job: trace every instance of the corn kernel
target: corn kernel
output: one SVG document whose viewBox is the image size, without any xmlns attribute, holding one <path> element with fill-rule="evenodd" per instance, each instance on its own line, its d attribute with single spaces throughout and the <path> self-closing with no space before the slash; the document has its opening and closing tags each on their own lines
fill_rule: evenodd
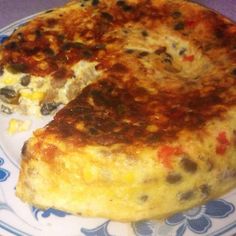
<svg viewBox="0 0 236 236">
<path fill-rule="evenodd" d="M 83 177 L 85 182 L 87 183 L 91 183 L 97 180 L 98 174 L 96 169 L 91 167 L 86 167 L 88 168 L 84 168 L 83 173 Z"/>
<path fill-rule="evenodd" d="M 41 70 L 45 70 L 48 69 L 49 66 L 47 62 L 44 61 L 42 62 L 38 65 L 37 64 L 38 68 L 40 68 Z"/>
<path fill-rule="evenodd" d="M 78 131 L 83 131 L 85 128 L 84 123 L 82 122 L 78 122 L 76 125 L 76 129 L 80 130 Z"/>
<path fill-rule="evenodd" d="M 154 132 L 158 131 L 158 127 L 154 125 L 148 125 L 146 128 L 146 130 L 150 132 Z"/>
<path fill-rule="evenodd" d="M 39 101 L 43 100 L 44 96 L 45 98 L 45 93 L 43 92 L 38 91 L 36 92 L 23 92 L 21 93 L 21 97 L 23 97 L 29 99 L 33 101 Z"/>
<path fill-rule="evenodd" d="M 31 124 L 31 122 L 29 120 L 25 121 L 20 120 L 16 119 L 11 119 L 9 123 L 8 130 L 7 130 L 9 134 L 14 134 L 16 133 L 25 131 L 29 129 Z"/>
<path fill-rule="evenodd" d="M 135 177 L 134 179 L 134 174 L 130 172 L 129 172 L 125 174 L 124 177 L 125 182 L 130 184 L 134 183 Z"/>
<path fill-rule="evenodd" d="M 15 78 L 10 77 L 6 77 L 3 79 L 3 83 L 6 85 L 12 85 L 16 83 L 17 82 Z"/>
<path fill-rule="evenodd" d="M 33 56 L 33 59 L 37 61 L 43 61 L 41 60 L 45 59 L 45 55 L 41 52 L 37 53 L 37 54 Z"/>
<path fill-rule="evenodd" d="M 36 35 L 34 34 L 28 34 L 27 39 L 30 41 L 35 41 L 36 39 Z"/>
</svg>

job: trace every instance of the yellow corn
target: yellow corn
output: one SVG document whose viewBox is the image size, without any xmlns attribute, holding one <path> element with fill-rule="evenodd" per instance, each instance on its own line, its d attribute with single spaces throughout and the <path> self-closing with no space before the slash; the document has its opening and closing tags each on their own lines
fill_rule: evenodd
<svg viewBox="0 0 236 236">
<path fill-rule="evenodd" d="M 130 184 L 134 183 L 135 177 L 133 173 L 131 172 L 129 172 L 125 174 L 124 177 L 125 182 Z"/>
<path fill-rule="evenodd" d="M 11 119 L 9 123 L 8 129 L 8 133 L 10 134 L 14 134 L 16 133 L 25 131 L 29 129 L 31 124 L 31 122 L 29 121 L 24 121 L 16 119 Z"/>
<path fill-rule="evenodd" d="M 16 83 L 18 81 L 14 78 L 10 77 L 6 77 L 3 79 L 3 83 L 6 85 L 12 85 Z"/>
<path fill-rule="evenodd" d="M 158 131 L 158 127 L 154 125 L 148 125 L 146 128 L 146 130 L 150 132 L 154 132 Z"/>
<path fill-rule="evenodd" d="M 37 91 L 33 92 L 23 92 L 21 93 L 21 97 L 23 97 L 29 99 L 33 101 L 39 101 L 43 100 L 43 99 L 45 96 L 45 92 Z"/>
</svg>

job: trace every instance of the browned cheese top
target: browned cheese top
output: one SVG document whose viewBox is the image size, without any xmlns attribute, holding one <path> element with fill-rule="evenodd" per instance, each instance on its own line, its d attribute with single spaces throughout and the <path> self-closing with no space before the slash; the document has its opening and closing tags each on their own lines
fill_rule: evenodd
<svg viewBox="0 0 236 236">
<path fill-rule="evenodd" d="M 182 129 L 195 130 L 203 127 L 206 122 L 215 117 L 221 117 L 232 106 L 236 104 L 236 25 L 216 13 L 192 3 L 181 1 L 153 1 L 149 0 L 131 1 L 78 1 L 65 7 L 43 15 L 30 24 L 15 32 L 2 48 L 2 58 L 0 63 L 12 69 L 41 76 L 51 74 L 56 79 L 65 79 L 70 77 L 73 73 L 71 66 L 81 60 L 97 61 L 97 69 L 102 71 L 101 79 L 83 89 L 77 98 L 64 107 L 47 127 L 46 133 L 54 133 L 63 138 L 72 138 L 78 145 L 95 144 L 110 145 L 116 143 L 139 144 L 153 144 L 162 140 L 173 139 Z"/>
</svg>

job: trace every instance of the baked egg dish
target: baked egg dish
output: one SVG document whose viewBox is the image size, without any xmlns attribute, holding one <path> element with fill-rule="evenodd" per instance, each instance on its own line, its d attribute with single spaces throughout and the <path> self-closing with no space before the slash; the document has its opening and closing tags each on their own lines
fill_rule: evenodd
<svg viewBox="0 0 236 236">
<path fill-rule="evenodd" d="M 20 175 L 16 188 L 16 195 L 25 202 L 41 208 L 55 208 L 77 215 L 95 217 L 102 217 L 118 221 L 135 221 L 147 219 L 163 219 L 175 213 L 189 209 L 225 194 L 236 186 L 236 78 L 236 27 L 235 23 L 212 11 L 197 4 L 186 1 L 167 0 L 87 1 L 70 1 L 64 6 L 45 12 L 18 29 L 0 46 L 0 100 L 1 112 L 9 114 L 15 112 L 38 116 L 52 115 L 53 119 L 46 126 L 36 130 L 23 146 Z"/>
</svg>

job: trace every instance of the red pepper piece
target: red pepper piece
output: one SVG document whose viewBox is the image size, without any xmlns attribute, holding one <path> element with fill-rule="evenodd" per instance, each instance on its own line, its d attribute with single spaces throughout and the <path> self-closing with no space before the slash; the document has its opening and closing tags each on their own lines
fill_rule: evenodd
<svg viewBox="0 0 236 236">
<path fill-rule="evenodd" d="M 171 169 L 172 167 L 172 159 L 175 155 L 179 155 L 183 153 L 183 150 L 179 147 L 174 147 L 167 145 L 165 145 L 161 147 L 160 148 L 158 153 L 158 157 L 163 164 L 166 168 Z"/>
<path fill-rule="evenodd" d="M 216 148 L 216 153 L 220 155 L 224 155 L 228 147 L 228 145 L 226 145 L 220 144 L 222 145 L 217 145 Z"/>
<path fill-rule="evenodd" d="M 230 143 L 230 142 L 227 137 L 226 134 L 226 132 L 220 132 L 217 137 L 217 141 L 221 144 L 224 144 L 229 145 Z"/>
<path fill-rule="evenodd" d="M 185 55 L 183 58 L 184 61 L 192 62 L 194 59 L 194 55 Z"/>
<path fill-rule="evenodd" d="M 216 151 L 217 154 L 224 155 L 228 148 L 230 144 L 230 142 L 228 138 L 227 137 L 226 132 L 222 131 L 224 132 L 220 132 L 217 137 L 216 140 L 217 140 Z"/>
<path fill-rule="evenodd" d="M 192 20 L 186 20 L 185 23 L 186 26 L 189 27 L 193 27 L 198 23 L 196 21 Z"/>
</svg>

